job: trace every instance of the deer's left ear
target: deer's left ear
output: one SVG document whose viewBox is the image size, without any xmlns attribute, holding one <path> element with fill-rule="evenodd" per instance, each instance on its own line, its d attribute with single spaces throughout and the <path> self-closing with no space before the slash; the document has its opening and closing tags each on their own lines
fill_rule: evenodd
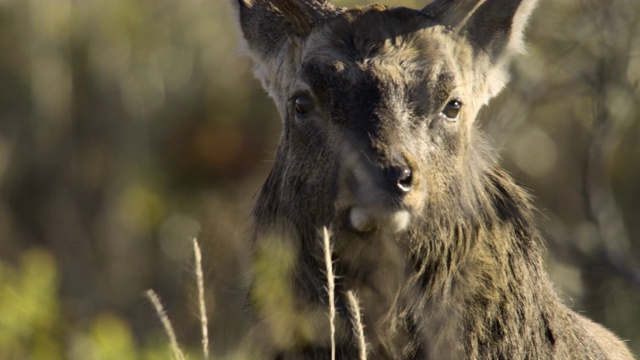
<svg viewBox="0 0 640 360">
<path fill-rule="evenodd" d="M 279 78 L 286 77 L 285 64 L 287 60 L 293 57 L 292 50 L 298 40 L 306 38 L 317 24 L 337 13 L 336 8 L 327 0 L 230 0 L 235 12 L 236 17 L 248 50 L 254 62 L 254 73 L 275 100 L 279 85 Z"/>
<path fill-rule="evenodd" d="M 236 11 L 238 22 L 248 46 L 256 62 L 267 62 L 275 55 L 281 52 L 285 43 L 290 39 L 296 37 L 306 37 L 315 25 L 336 12 L 335 7 L 327 0 L 231 0 L 232 5 Z"/>
<path fill-rule="evenodd" d="M 486 58 L 489 62 L 482 65 L 486 74 L 487 90 L 487 99 L 496 95 L 508 81 L 507 66 L 512 56 L 522 50 L 523 34 L 528 19 L 538 0 L 436 0 L 422 10 L 433 16 L 436 21 L 451 28 L 465 38 L 471 45 L 477 54 Z"/>
</svg>

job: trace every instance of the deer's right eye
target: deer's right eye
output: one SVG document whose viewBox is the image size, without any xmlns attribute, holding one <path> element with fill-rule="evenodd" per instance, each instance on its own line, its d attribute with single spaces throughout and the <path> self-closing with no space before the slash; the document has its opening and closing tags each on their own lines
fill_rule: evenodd
<svg viewBox="0 0 640 360">
<path fill-rule="evenodd" d="M 462 106 L 462 104 L 459 100 L 455 99 L 448 102 L 445 107 L 442 111 L 441 114 L 445 116 L 448 120 L 453 121 L 457 120 L 458 114 L 459 113 Z"/>
<path fill-rule="evenodd" d="M 315 108 L 315 103 L 313 99 L 308 95 L 300 95 L 293 98 L 295 112 L 299 115 L 305 115 L 314 110 Z"/>
</svg>

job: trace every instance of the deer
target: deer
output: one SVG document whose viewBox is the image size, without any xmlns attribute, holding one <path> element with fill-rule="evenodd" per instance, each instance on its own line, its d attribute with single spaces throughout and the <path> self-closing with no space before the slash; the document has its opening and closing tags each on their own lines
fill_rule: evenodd
<svg viewBox="0 0 640 360">
<path fill-rule="evenodd" d="M 625 343 L 604 327 L 569 309 L 556 292 L 543 265 L 544 247 L 530 196 L 499 166 L 495 152 L 475 121 L 479 111 L 507 85 L 509 61 L 523 49 L 523 32 L 538 0 L 436 0 L 419 9 L 373 5 L 349 9 L 337 7 L 327 0 L 230 0 L 243 42 L 254 65 L 254 73 L 273 100 L 282 119 L 282 131 L 272 168 L 257 196 L 252 214 L 253 267 L 248 292 L 252 321 L 251 332 L 257 358 L 274 359 L 622 359 L 634 358 Z M 357 293 L 366 343 L 366 356 L 362 356 L 352 327 L 353 315 L 344 293 Z M 333 275 L 323 270 L 323 248 L 318 233 L 324 226 L 331 231 Z M 335 334 L 329 335 L 328 306 L 336 306 Z M 326 290 L 327 276 L 335 277 L 335 298 L 331 305 Z"/>
</svg>

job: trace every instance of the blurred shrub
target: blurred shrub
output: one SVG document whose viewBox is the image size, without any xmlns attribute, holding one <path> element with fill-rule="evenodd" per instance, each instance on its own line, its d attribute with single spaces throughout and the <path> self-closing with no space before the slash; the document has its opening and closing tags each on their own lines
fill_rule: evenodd
<svg viewBox="0 0 640 360">
<path fill-rule="evenodd" d="M 213 353 L 230 355 L 240 349 L 247 320 L 241 293 L 250 245 L 246 237 L 252 198 L 268 170 L 281 127 L 274 106 L 250 73 L 251 65 L 238 48 L 238 37 L 226 0 L 0 0 L 0 256 L 2 276 L 0 347 L 18 358 L 33 357 L 38 346 L 57 357 L 84 358 L 103 356 L 145 357 L 147 341 L 151 349 L 164 349 L 155 314 L 141 298 L 143 290 L 154 287 L 164 299 L 179 336 L 197 329 L 189 273 L 182 270 L 189 257 L 190 239 L 199 233 L 204 255 Z M 512 84 L 484 112 L 483 126 L 503 151 L 504 163 L 519 181 L 532 189 L 538 205 L 549 220 L 541 224 L 549 239 L 554 280 L 572 297 L 571 304 L 628 338 L 635 349 L 640 350 L 638 291 L 633 265 L 640 252 L 640 166 L 640 123 L 637 110 L 640 67 L 640 1 L 559 0 L 540 4 L 528 32 L 528 55 L 519 57 L 514 64 Z M 389 0 L 389 4 L 418 7 L 427 1 Z M 342 0 L 339 5 L 352 6 L 376 1 Z M 35 309 L 27 300 L 16 302 L 16 296 L 38 300 Z M 192 348 L 199 339 L 183 339 Z M 31 252 L 34 246 L 47 252 Z"/>
<path fill-rule="evenodd" d="M 30 250 L 24 254 L 17 269 L 0 262 L 0 353 L 6 359 L 63 359 L 60 335 L 61 325 L 59 321 L 60 313 L 59 304 L 57 296 L 58 275 L 54 260 L 50 254 L 42 250 Z"/>
<path fill-rule="evenodd" d="M 170 358 L 170 352 L 162 333 L 156 333 L 157 340 L 144 346 L 137 344 L 127 321 L 114 314 L 104 313 L 89 321 L 86 330 L 76 324 L 70 324 L 61 310 L 59 296 L 59 276 L 54 259 L 50 253 L 41 249 L 29 249 L 22 257 L 17 267 L 0 261 L 0 354 L 3 359 L 20 360 L 20 359 L 47 360 L 67 359 L 72 360 L 136 360 Z"/>
</svg>

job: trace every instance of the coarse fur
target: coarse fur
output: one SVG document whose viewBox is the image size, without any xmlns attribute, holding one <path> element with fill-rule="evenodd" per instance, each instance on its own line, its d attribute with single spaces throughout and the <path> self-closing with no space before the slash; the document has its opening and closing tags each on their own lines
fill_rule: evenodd
<svg viewBox="0 0 640 360">
<path fill-rule="evenodd" d="M 506 84 L 508 60 L 520 50 L 526 21 L 535 6 L 536 0 L 437 0 L 421 10 L 375 6 L 341 10 L 325 0 L 231 0 L 249 51 L 256 65 L 255 73 L 274 100 L 283 119 L 283 131 L 272 170 L 260 192 L 254 210 L 254 278 L 249 292 L 254 316 L 254 337 L 258 354 L 267 359 L 328 359 L 330 344 L 323 258 L 319 230 L 327 225 L 332 231 L 338 326 L 336 336 L 338 359 L 358 359 L 358 340 L 354 338 L 346 293 L 352 291 L 359 296 L 369 359 L 633 359 L 625 344 L 604 328 L 575 313 L 560 302 L 542 266 L 542 244 L 528 195 L 497 165 L 494 154 L 474 122 L 480 108 Z"/>
</svg>

